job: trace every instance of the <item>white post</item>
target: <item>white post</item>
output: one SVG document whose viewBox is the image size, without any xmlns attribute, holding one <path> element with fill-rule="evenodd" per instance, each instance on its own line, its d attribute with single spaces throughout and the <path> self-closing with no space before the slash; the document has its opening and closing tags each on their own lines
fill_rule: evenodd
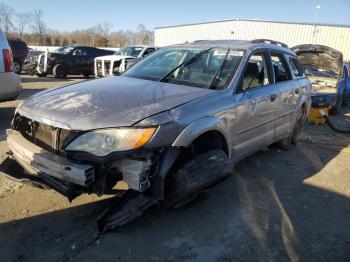
<svg viewBox="0 0 350 262">
<path fill-rule="evenodd" d="M 315 45 L 316 43 L 316 35 L 318 15 L 321 7 L 319 6 L 321 5 L 316 5 L 315 12 L 314 24 L 313 37 L 313 41 Z"/>
</svg>

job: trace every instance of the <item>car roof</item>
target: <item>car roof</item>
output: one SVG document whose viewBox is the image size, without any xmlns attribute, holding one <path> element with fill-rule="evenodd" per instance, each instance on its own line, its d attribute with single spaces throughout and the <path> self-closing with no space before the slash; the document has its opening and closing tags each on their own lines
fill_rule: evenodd
<svg viewBox="0 0 350 262">
<path fill-rule="evenodd" d="M 289 54 L 295 56 L 295 53 L 289 49 L 287 45 L 283 43 L 277 41 L 265 39 L 250 40 L 252 41 L 246 40 L 200 40 L 189 43 L 180 44 L 169 46 L 167 47 L 196 47 L 200 46 L 207 47 L 223 47 L 239 49 L 243 49 L 251 51 L 258 49 L 266 49 L 284 52 Z"/>
</svg>

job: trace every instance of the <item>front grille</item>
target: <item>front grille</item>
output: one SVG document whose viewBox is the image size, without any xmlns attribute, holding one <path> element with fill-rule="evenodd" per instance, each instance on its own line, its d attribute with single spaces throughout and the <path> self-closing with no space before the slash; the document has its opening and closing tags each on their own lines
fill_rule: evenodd
<svg viewBox="0 0 350 262">
<path fill-rule="evenodd" d="M 57 153 L 57 152 L 61 151 L 66 144 L 74 135 L 70 130 L 63 129 L 55 127 L 50 126 L 45 124 L 34 121 L 21 115 L 17 113 L 14 118 L 13 123 L 13 129 L 20 132 L 24 138 L 33 143 L 49 151 Z"/>
<path fill-rule="evenodd" d="M 105 76 L 109 76 L 109 71 L 110 73 L 109 69 L 110 71 L 111 61 L 104 61 L 104 74 Z"/>
</svg>

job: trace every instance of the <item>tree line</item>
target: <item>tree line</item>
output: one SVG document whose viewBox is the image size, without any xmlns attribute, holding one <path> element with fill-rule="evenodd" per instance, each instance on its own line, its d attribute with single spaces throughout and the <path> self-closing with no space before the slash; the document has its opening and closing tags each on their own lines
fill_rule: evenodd
<svg viewBox="0 0 350 262">
<path fill-rule="evenodd" d="M 68 45 L 80 45 L 104 47 L 123 47 L 128 45 L 141 44 L 148 45 L 153 44 L 153 32 L 147 29 L 143 24 L 139 24 L 135 30 L 123 30 L 113 31 L 113 24 L 108 22 L 100 23 L 90 28 L 68 32 L 64 32 L 48 28 L 44 20 L 44 12 L 40 9 L 34 9 L 33 11 L 25 13 L 18 13 L 11 7 L 4 4 L 0 4 L 0 26 L 8 37 L 17 37 L 23 39 L 29 45 L 61 46 Z"/>
</svg>

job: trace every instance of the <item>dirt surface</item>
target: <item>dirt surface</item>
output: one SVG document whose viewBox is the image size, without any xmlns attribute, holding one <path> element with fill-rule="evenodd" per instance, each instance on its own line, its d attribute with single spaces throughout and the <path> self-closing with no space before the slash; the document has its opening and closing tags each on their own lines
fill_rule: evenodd
<svg viewBox="0 0 350 262">
<path fill-rule="evenodd" d="M 65 198 L 50 190 L 42 190 L 12 182 L 0 177 L 0 256 L 2 261 L 148 261 L 319 261 L 348 261 L 350 256 L 350 135 L 336 133 L 326 126 L 305 125 L 296 149 L 288 152 L 281 151 L 274 147 L 261 151 L 237 164 L 232 176 L 201 194 L 198 199 L 181 210 L 173 211 L 166 211 L 156 208 L 149 209 L 144 215 L 125 226 L 103 236 L 99 236 L 96 229 L 95 218 L 108 203 L 109 199 L 103 199 L 92 196 L 82 196 L 70 203 Z M 42 80 L 30 77 L 23 77 L 24 90 L 17 101 L 0 104 L 0 159 L 4 158 L 8 149 L 5 140 L 5 128 L 8 128 L 16 105 L 22 100 L 38 91 L 49 87 L 71 83 L 84 79 L 69 79 L 64 82 L 58 82 L 52 78 Z M 350 106 L 343 110 L 342 115 L 332 118 L 338 125 L 350 127 Z"/>
</svg>

